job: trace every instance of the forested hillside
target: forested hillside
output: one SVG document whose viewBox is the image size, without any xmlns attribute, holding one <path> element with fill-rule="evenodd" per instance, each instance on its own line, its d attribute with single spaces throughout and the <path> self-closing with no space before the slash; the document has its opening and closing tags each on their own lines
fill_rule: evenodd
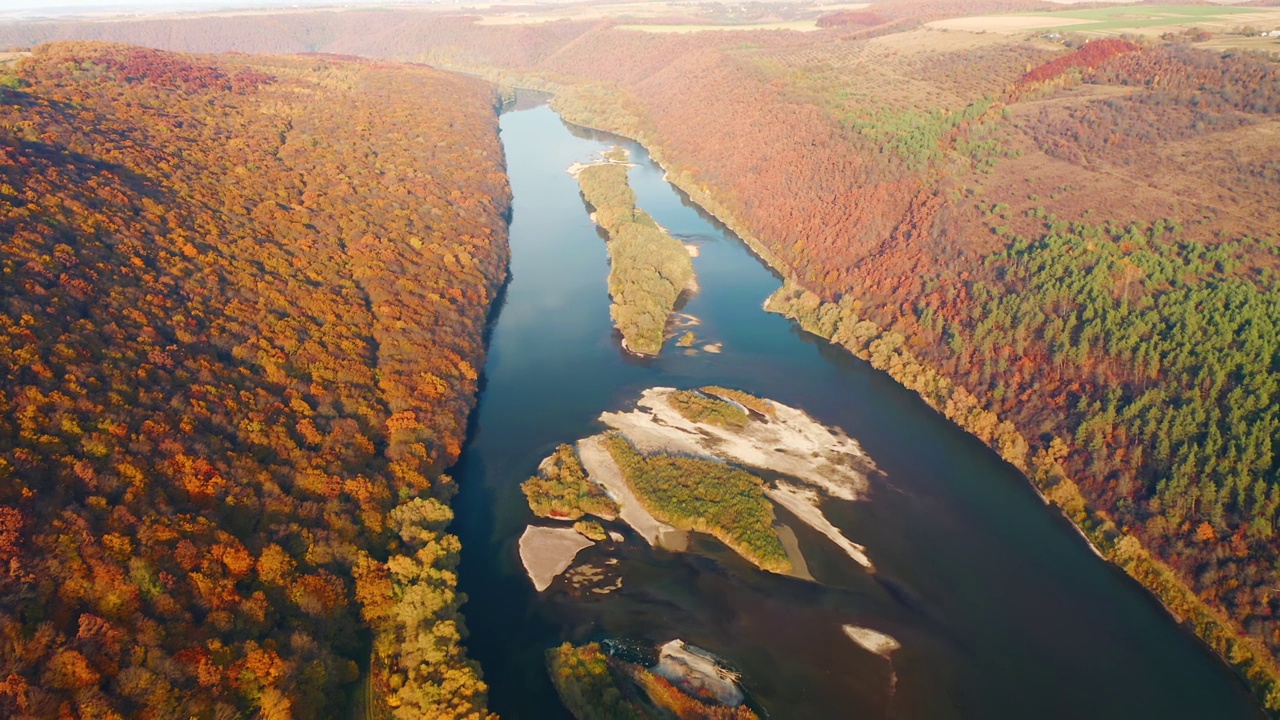
<svg viewBox="0 0 1280 720">
<path fill-rule="evenodd" d="M 457 459 L 483 358 L 482 334 L 488 311 L 505 275 L 508 196 L 490 86 L 431 69 L 326 58 L 197 57 L 101 43 L 45 45 L 6 71 L 0 95 L 0 562 L 0 715 L 11 718 L 321 717 L 347 711 L 371 663 L 370 699 L 404 717 L 485 718 L 485 687 L 459 645 L 463 633 L 454 586 L 457 540 L 445 533 L 453 484 L 440 471 Z"/>
<path fill-rule="evenodd" d="M 1026 471 L 1107 554 L 1154 590 L 1280 709 L 1274 657 L 1280 643 L 1276 524 L 1280 502 L 1274 397 L 1280 373 L 1275 177 L 1278 80 L 1276 61 L 1150 42 L 1100 41 L 1070 49 L 1046 42 L 920 30 L 866 40 L 789 43 L 755 34 L 716 49 L 631 37 L 626 62 L 587 63 L 615 43 L 605 32 L 596 44 L 582 38 L 550 62 L 562 92 L 557 102 L 568 118 L 642 138 L 687 193 L 733 226 L 792 281 L 775 307 L 873 362 Z M 573 71 L 589 81 L 566 85 L 560 73 Z"/>
<path fill-rule="evenodd" d="M 1276 186 L 1280 178 L 1280 68 L 1270 56 L 1190 47 L 1194 32 L 1086 42 L 1068 32 L 950 32 L 925 24 L 935 17 L 1046 7 L 1022 0 L 975 0 L 963 3 L 887 0 L 862 13 L 828 15 L 816 32 L 639 32 L 611 20 L 482 25 L 474 18 L 406 12 L 397 23 L 374 14 L 272 16 L 273 29 L 244 32 L 245 18 L 47 25 L 0 34 L 11 45 L 58 34 L 101 34 L 208 48 L 324 50 L 395 56 L 465 68 L 505 82 L 556 90 L 556 105 L 570 120 L 639 138 L 691 197 L 726 221 L 790 281 L 771 306 L 871 361 L 1020 468 L 1114 561 L 1142 581 L 1280 710 L 1280 540 L 1280 461 L 1275 397 L 1280 376 Z"/>
</svg>

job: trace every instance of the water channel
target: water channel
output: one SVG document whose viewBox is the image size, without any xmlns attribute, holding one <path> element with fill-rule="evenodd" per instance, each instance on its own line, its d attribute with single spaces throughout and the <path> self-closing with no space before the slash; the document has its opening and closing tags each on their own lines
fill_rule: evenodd
<svg viewBox="0 0 1280 720">
<path fill-rule="evenodd" d="M 462 489 L 454 504 L 463 549 L 460 576 L 471 655 L 482 663 L 493 710 L 509 720 L 567 718 L 545 673 L 544 651 L 562 642 L 621 637 L 659 641 L 680 637 L 738 665 L 753 699 L 773 718 L 1253 718 L 1262 716 L 1240 682 L 1133 581 L 1097 557 L 1062 518 L 1046 508 L 1017 471 L 873 368 L 760 307 L 781 281 L 738 240 L 683 199 L 638 145 L 568 127 L 545 105 L 506 112 L 500 124 L 514 196 L 511 279 L 496 317 L 471 437 L 453 473 Z M 794 529 L 818 584 L 760 572 L 708 538 L 683 555 L 652 549 L 636 538 L 613 553 L 622 588 L 607 595 L 569 593 L 560 582 L 539 596 L 520 566 L 515 543 L 531 517 L 518 486 L 556 446 L 600 431 L 599 413 L 625 408 L 650 386 L 696 387 L 711 384 L 734 387 L 796 407 L 856 438 L 879 467 L 867 502 L 826 501 L 824 511 L 851 539 L 865 545 L 879 572 L 870 575 L 819 535 L 780 512 Z M 659 359 L 639 360 L 622 353 L 608 314 L 606 250 L 567 167 L 606 150 L 617 141 L 629 147 L 637 164 L 629 173 L 640 206 L 675 235 L 700 247 L 694 262 L 701 288 L 683 310 L 699 318 L 698 343 L 723 343 L 722 353 L 686 352 L 670 342 Z M 903 643 L 890 664 L 856 646 L 840 630 L 847 622 L 887 632 Z M 606 551 L 589 547 L 577 559 L 602 565 Z"/>
</svg>

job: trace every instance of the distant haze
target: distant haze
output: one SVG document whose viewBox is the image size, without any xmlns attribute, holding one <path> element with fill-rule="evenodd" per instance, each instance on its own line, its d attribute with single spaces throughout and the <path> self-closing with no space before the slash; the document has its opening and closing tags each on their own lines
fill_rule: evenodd
<svg viewBox="0 0 1280 720">
<path fill-rule="evenodd" d="M 371 5 L 395 5 L 404 6 L 446 4 L 432 0 L 209 0 L 3 0 L 0 4 L 0 18 L 11 18 L 49 16 L 95 15 L 228 10 L 275 9 L 299 7 Z"/>
</svg>

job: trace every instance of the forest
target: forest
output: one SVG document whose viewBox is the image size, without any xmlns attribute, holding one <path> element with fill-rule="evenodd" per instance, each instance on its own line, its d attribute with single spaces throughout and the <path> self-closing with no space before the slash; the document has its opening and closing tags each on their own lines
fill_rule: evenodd
<svg viewBox="0 0 1280 720">
<path fill-rule="evenodd" d="M 635 196 L 628 183 L 626 165 L 615 160 L 583 167 L 577 175 L 584 199 L 593 210 L 593 220 L 608 234 L 610 314 L 616 327 L 622 334 L 624 347 L 631 352 L 646 355 L 658 355 L 662 349 L 668 320 L 681 294 L 694 278 L 693 262 L 683 244 L 668 234 L 650 216 L 635 206 Z"/>
<path fill-rule="evenodd" d="M 779 31 L 676 35 L 591 27 L 542 59 L 505 60 L 510 48 L 484 57 L 484 39 L 471 37 L 463 54 L 442 43 L 423 57 L 482 70 L 505 82 L 556 90 L 555 106 L 570 121 L 638 138 L 690 198 L 725 222 L 789 281 L 772 306 L 868 359 L 1029 475 L 1105 554 L 1152 590 L 1246 679 L 1269 707 L 1280 710 L 1280 610 L 1276 496 L 1280 475 L 1270 398 L 1279 369 L 1272 343 L 1276 278 L 1275 129 L 1280 83 L 1275 60 L 1263 55 L 1199 49 L 1154 36 L 1092 41 L 1068 34 L 1057 37 L 948 32 L 914 25 L 873 34 L 854 21 L 804 35 Z"/>
<path fill-rule="evenodd" d="M 1051 8 L 1035 0 L 884 0 L 870 12 L 832 12 L 810 33 L 776 30 L 663 33 L 626 30 L 607 18 L 501 25 L 446 13 L 307 14 L 105 23 L 54 23 L 0 29 L 0 42 L 22 46 L 59 36 L 106 37 L 192 50 L 325 51 L 395 57 L 474 71 L 503 84 L 552 90 L 566 120 L 639 139 L 693 201 L 725 222 L 787 281 L 769 305 L 887 373 L 1020 469 L 1112 560 L 1141 582 L 1242 675 L 1271 710 L 1280 712 L 1280 543 L 1276 539 L 1280 469 L 1273 401 L 1280 363 L 1275 344 L 1280 161 L 1275 139 L 1280 105 L 1280 76 L 1274 56 L 1195 45 L 1202 33 L 1143 33 L 1097 40 L 1066 31 L 965 32 L 928 25 L 935 18 Z"/>
<path fill-rule="evenodd" d="M 441 471 L 456 461 L 475 394 L 486 315 L 505 277 L 508 194 L 490 85 L 428 68 L 329 58 L 201 57 L 109 44 L 65 43 L 42 46 L 20 61 L 0 92 L 0 231 L 0 558 L 0 717 L 21 718 L 319 717 L 364 703 L 403 718 L 485 718 L 486 688 L 460 645 L 465 633 L 455 589 L 458 540 L 446 532 L 453 482 Z"/>
</svg>

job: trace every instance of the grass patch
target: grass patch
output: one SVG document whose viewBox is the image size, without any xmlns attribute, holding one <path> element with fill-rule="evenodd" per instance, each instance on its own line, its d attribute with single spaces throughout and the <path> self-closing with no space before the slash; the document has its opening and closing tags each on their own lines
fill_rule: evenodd
<svg viewBox="0 0 1280 720">
<path fill-rule="evenodd" d="M 573 447 L 562 443 L 543 466 L 541 474 L 531 477 L 521 486 L 530 508 L 536 516 L 565 520 L 576 520 L 588 514 L 608 519 L 616 517 L 619 509 L 616 503 L 595 483 L 589 480 Z"/>
<path fill-rule="evenodd" d="M 718 386 L 704 386 L 700 392 L 721 397 L 739 404 L 766 417 L 772 418 L 776 416 L 776 408 L 771 402 L 742 391 Z"/>
<path fill-rule="evenodd" d="M 671 394 L 668 399 L 672 407 L 684 417 L 692 422 L 710 424 L 731 429 L 737 429 L 745 427 L 749 419 L 747 413 L 732 403 L 691 390 L 680 390 Z"/>
<path fill-rule="evenodd" d="M 775 516 L 772 504 L 764 494 L 763 480 L 749 473 L 723 463 L 706 459 L 659 454 L 650 456 L 641 455 L 624 437 L 614 434 L 605 439 L 604 444 L 645 507 L 658 519 L 681 529 L 703 532 L 715 537 L 746 559 L 764 570 L 779 572 L 790 571 L 791 565 L 781 541 L 773 527 Z"/>
</svg>

